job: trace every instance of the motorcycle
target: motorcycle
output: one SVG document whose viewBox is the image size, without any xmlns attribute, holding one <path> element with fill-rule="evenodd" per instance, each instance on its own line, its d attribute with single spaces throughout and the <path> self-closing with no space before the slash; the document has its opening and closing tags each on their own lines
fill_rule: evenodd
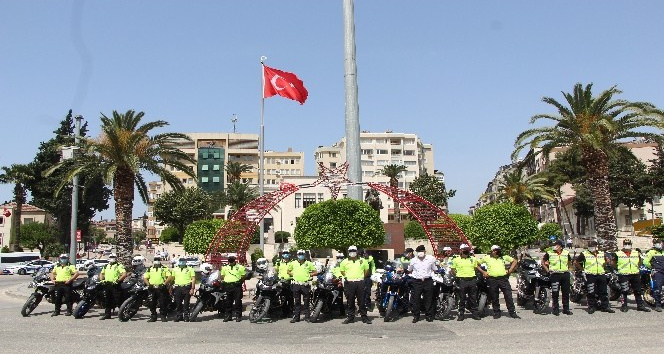
<svg viewBox="0 0 664 354">
<path fill-rule="evenodd" d="M 457 302 L 457 290 L 455 284 L 455 277 L 449 269 L 440 267 L 437 272 L 432 275 L 432 279 L 434 283 L 434 289 L 435 305 L 436 309 L 434 317 L 437 320 L 445 320 L 449 318 L 451 310 L 454 308 Z"/>
<path fill-rule="evenodd" d="M 227 293 L 223 290 L 223 286 L 220 280 L 220 274 L 218 270 L 211 273 L 207 279 L 203 282 L 201 284 L 195 295 L 197 300 L 189 316 L 189 321 L 195 321 L 199 314 L 203 311 L 215 311 L 222 314 L 227 297 Z"/>
<path fill-rule="evenodd" d="M 254 323 L 266 317 L 271 309 L 272 310 L 281 309 L 287 302 L 283 293 L 284 283 L 280 281 L 274 269 L 271 269 L 265 272 L 258 272 L 260 278 L 257 283 L 256 288 L 256 292 L 254 298 L 254 303 L 249 313 L 249 318 L 250 322 Z"/>
<path fill-rule="evenodd" d="M 477 287 L 478 289 L 477 294 L 478 314 L 483 315 L 487 307 L 488 301 L 488 296 L 489 292 L 487 279 L 479 272 L 476 272 L 477 282 Z M 486 271 L 486 266 L 482 264 L 482 268 Z"/>
<path fill-rule="evenodd" d="M 96 305 L 101 308 L 104 308 L 105 298 L 104 286 L 108 286 L 98 279 L 103 268 L 95 267 L 95 269 L 88 272 L 88 279 L 85 284 L 85 289 L 83 295 L 78 302 L 74 310 L 74 317 L 79 319 L 86 315 L 92 306 Z M 128 277 L 120 284 L 121 294 L 121 301 L 123 302 L 133 294 L 129 291 L 134 288 L 137 283 L 143 283 L 142 278 L 142 273 L 132 273 L 132 275 Z"/>
<path fill-rule="evenodd" d="M 523 258 L 523 255 L 518 263 L 517 282 L 517 305 L 521 306 L 525 306 L 528 301 L 532 300 L 534 313 L 539 314 L 544 312 L 548 306 L 551 289 L 551 283 L 548 274 L 545 273 L 541 265 L 531 258 Z"/>
<path fill-rule="evenodd" d="M 585 273 L 577 270 L 573 274 L 573 279 L 571 283 L 570 300 L 575 303 L 580 303 L 583 298 L 587 296 L 587 281 Z"/>
<path fill-rule="evenodd" d="M 345 313 L 343 306 L 343 287 L 341 280 L 334 276 L 330 267 L 317 276 L 318 280 L 316 286 L 312 294 L 310 318 L 312 322 L 316 322 L 318 319 L 321 313 L 330 313 L 335 307 L 339 309 L 340 314 L 343 316 Z"/>
<path fill-rule="evenodd" d="M 407 292 L 405 291 L 407 275 L 397 272 L 392 266 L 388 265 L 383 274 L 381 284 L 377 288 L 377 304 L 379 309 L 379 313 L 383 316 L 385 322 L 395 319 L 397 315 L 408 311 L 408 304 L 409 302 L 405 295 Z"/>
<path fill-rule="evenodd" d="M 50 274 L 49 269 L 42 267 L 34 274 L 32 282 L 27 286 L 30 288 L 34 288 L 35 290 L 26 301 L 21 310 L 21 315 L 24 317 L 28 317 L 45 297 L 48 303 L 54 303 L 55 295 L 54 284 L 50 279 Z M 72 283 L 72 302 L 76 302 L 80 299 L 85 279 L 77 279 Z"/>
<path fill-rule="evenodd" d="M 655 288 L 654 286 L 654 282 L 651 277 L 652 270 L 644 266 L 639 267 L 639 272 L 641 279 L 641 294 L 644 301 L 649 305 L 654 307 L 656 305 L 654 295 Z M 616 270 L 613 270 L 609 273 L 607 273 L 609 289 L 609 299 L 612 301 L 619 301 L 622 294 L 622 291 L 619 280 L 619 275 Z M 633 291 L 630 285 L 629 294 L 633 294 Z"/>
</svg>

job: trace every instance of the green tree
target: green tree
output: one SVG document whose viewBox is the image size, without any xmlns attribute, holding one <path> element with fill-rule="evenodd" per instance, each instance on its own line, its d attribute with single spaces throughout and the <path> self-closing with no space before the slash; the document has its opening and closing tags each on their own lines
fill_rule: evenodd
<svg viewBox="0 0 664 354">
<path fill-rule="evenodd" d="M 473 240 L 477 238 L 475 235 L 473 228 L 473 221 L 474 219 L 472 215 L 460 214 L 447 214 L 455 223 L 461 230 L 468 239 L 473 243 L 472 239 Z"/>
<path fill-rule="evenodd" d="M 543 101 L 555 107 L 558 114 L 541 114 L 531 117 L 531 124 L 543 118 L 552 120 L 556 125 L 530 129 L 519 134 L 515 142 L 514 158 L 518 157 L 519 152 L 525 148 L 536 149 L 540 148 L 543 156 L 548 157 L 550 152 L 555 148 L 563 146 L 578 147 L 581 152 L 581 161 L 586 170 L 589 189 L 593 197 L 594 203 L 596 232 L 601 248 L 605 250 L 616 250 L 617 234 L 614 211 L 612 207 L 609 183 L 609 167 L 608 150 L 621 139 L 639 137 L 647 138 L 661 143 L 663 139 L 659 133 L 638 130 L 645 127 L 653 127 L 658 128 L 662 125 L 660 112 L 650 103 L 615 100 L 614 96 L 621 93 L 615 86 L 593 97 L 591 83 L 584 88 L 580 83 L 574 86 L 573 93 L 563 93 L 567 106 L 550 97 L 544 97 Z"/>
<path fill-rule="evenodd" d="M 105 243 L 107 236 L 106 232 L 102 229 L 97 227 L 93 227 L 91 228 L 90 229 L 90 237 L 95 244 Z"/>
<path fill-rule="evenodd" d="M 291 235 L 289 232 L 285 231 L 276 231 L 275 234 L 275 242 L 278 243 L 287 243 Z"/>
<path fill-rule="evenodd" d="M 183 237 L 184 233 L 180 234 L 177 228 L 169 226 L 170 227 L 167 227 L 163 230 L 162 231 L 160 235 L 160 240 L 162 243 L 175 242 L 179 240 L 183 239 Z"/>
<path fill-rule="evenodd" d="M 132 233 L 132 237 L 135 247 L 138 247 L 140 243 L 146 240 L 147 236 L 146 232 L 142 230 L 134 230 Z"/>
<path fill-rule="evenodd" d="M 447 190 L 444 182 L 440 180 L 433 175 L 430 175 L 426 172 L 416 178 L 410 183 L 409 188 L 411 192 L 427 200 L 438 207 L 447 207 L 448 203 L 448 199 L 454 196 L 457 190 Z"/>
<path fill-rule="evenodd" d="M 56 192 L 66 173 L 65 169 L 60 169 L 45 177 L 43 173 L 59 163 L 61 159 L 61 151 L 64 146 L 74 146 L 74 137 L 75 125 L 71 109 L 65 119 L 60 122 L 60 126 L 54 131 L 54 135 L 50 140 L 41 143 L 33 161 L 29 164 L 33 177 L 27 184 L 32 198 L 31 204 L 43 209 L 52 215 L 55 220 L 59 232 L 61 244 L 69 243 L 69 238 L 71 226 L 71 181 L 55 196 Z M 108 209 L 108 201 L 111 195 L 111 190 L 105 185 L 102 176 L 97 175 L 79 174 L 80 191 L 78 197 L 77 228 L 81 230 L 84 235 L 91 235 L 90 222 L 97 212 Z M 81 136 L 87 136 L 87 122 L 81 126 Z"/>
<path fill-rule="evenodd" d="M 258 197 L 258 193 L 255 188 L 249 186 L 249 184 L 236 181 L 229 184 L 224 194 L 224 200 L 225 204 L 230 206 L 232 213 L 229 213 L 229 216 L 238 211 L 247 204 Z"/>
<path fill-rule="evenodd" d="M 176 228 L 180 237 L 182 237 L 187 226 L 197 220 L 209 219 L 217 208 L 214 204 L 212 196 L 199 187 L 172 190 L 162 194 L 154 203 L 154 212 L 155 218 L 163 223 Z M 179 238 L 173 241 L 181 242 L 182 238 Z"/>
<path fill-rule="evenodd" d="M 45 259 L 56 257 L 57 257 L 61 254 L 66 252 L 63 245 L 59 243 L 52 243 L 48 245 L 47 245 L 42 253 L 42 257 Z"/>
<path fill-rule="evenodd" d="M 51 244 L 58 243 L 57 229 L 43 223 L 31 222 L 23 225 L 22 229 L 21 246 L 25 248 L 34 249 L 38 249 L 43 254 L 47 246 Z"/>
<path fill-rule="evenodd" d="M 184 250 L 189 253 L 198 254 L 205 254 L 209 246 L 217 232 L 224 224 L 224 220 L 218 219 L 211 219 L 207 220 L 201 220 L 193 222 L 186 228 L 183 241 Z"/>
<path fill-rule="evenodd" d="M 26 185 L 32 177 L 31 170 L 27 165 L 21 164 L 13 164 L 9 167 L 4 166 L 1 168 L 2 172 L 0 175 L 0 183 L 7 184 L 13 184 L 14 186 L 13 192 L 14 196 L 14 201 L 16 204 L 16 208 L 14 212 L 13 223 L 11 230 L 9 248 L 17 252 L 21 242 L 21 220 L 22 208 L 26 201 Z"/>
<path fill-rule="evenodd" d="M 525 206 L 508 202 L 504 203 L 490 204 L 478 208 L 474 213 L 472 225 L 473 233 L 466 235 L 470 240 L 473 245 L 481 247 L 482 250 L 487 250 L 494 244 L 500 245 L 504 249 L 513 250 L 519 247 L 528 245 L 539 240 L 540 234 L 537 227 L 537 223 L 530 214 Z"/>
<path fill-rule="evenodd" d="M 554 236 L 557 239 L 561 239 L 563 235 L 562 229 L 560 228 L 559 224 L 555 223 L 544 223 L 546 224 L 541 225 L 539 229 L 540 236 L 539 237 L 541 240 L 545 240 L 550 238 L 550 236 Z"/>
<path fill-rule="evenodd" d="M 363 201 L 347 199 L 329 200 L 308 206 L 298 220 L 294 233 L 294 237 L 299 249 L 330 248 L 344 252 L 350 244 L 359 247 L 373 247 L 381 245 L 385 242 L 385 230 L 379 214 Z"/>
<path fill-rule="evenodd" d="M 226 164 L 225 170 L 227 175 L 227 181 L 230 183 L 239 182 L 242 174 L 243 173 L 252 171 L 252 166 L 244 164 L 237 162 L 231 161 Z"/>
<path fill-rule="evenodd" d="M 536 174 L 529 176 L 525 176 L 522 169 L 518 168 L 511 172 L 505 174 L 498 184 L 498 191 L 494 193 L 499 201 L 507 201 L 515 204 L 524 205 L 531 205 L 535 203 L 539 200 L 553 201 L 555 192 L 546 184 L 547 180 L 544 176 Z"/>
<path fill-rule="evenodd" d="M 422 225 L 418 222 L 413 220 L 406 223 L 404 227 L 404 236 L 406 239 L 423 240 L 429 239 Z"/>
<path fill-rule="evenodd" d="M 145 113 L 130 110 L 123 114 L 114 111 L 111 118 L 101 114 L 101 136 L 96 139 L 82 138 L 82 153 L 77 155 L 74 159 L 65 161 L 44 172 L 48 175 L 62 166 L 67 172 L 61 183 L 60 188 L 70 181 L 73 176 L 78 174 L 99 175 L 103 176 L 106 183 L 112 185 L 115 204 L 115 217 L 117 225 L 117 250 L 118 256 L 126 266 L 130 265 L 133 251 L 132 246 L 132 213 L 134 201 L 134 187 L 135 185 L 143 202 L 148 203 L 148 190 L 142 172 L 146 171 L 157 175 L 174 189 L 183 189 L 181 179 L 168 170 L 169 166 L 179 170 L 195 178 L 194 170 L 184 162 L 195 164 L 195 160 L 172 143 L 176 140 L 192 141 L 187 135 L 176 133 L 162 133 L 149 136 L 152 130 L 166 126 L 167 122 L 159 120 L 140 124 Z"/>
<path fill-rule="evenodd" d="M 394 189 L 398 189 L 398 179 L 403 172 L 407 171 L 407 167 L 403 165 L 390 164 L 385 166 L 381 171 L 382 174 L 389 177 L 389 181 L 390 187 Z M 394 220 L 397 224 L 401 222 L 400 208 L 400 204 L 395 200 L 394 207 Z"/>
</svg>

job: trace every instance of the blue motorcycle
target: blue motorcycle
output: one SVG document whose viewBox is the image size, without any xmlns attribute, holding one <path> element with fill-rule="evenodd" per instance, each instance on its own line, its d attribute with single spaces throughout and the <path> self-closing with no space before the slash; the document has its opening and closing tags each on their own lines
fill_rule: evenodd
<svg viewBox="0 0 664 354">
<path fill-rule="evenodd" d="M 384 317 L 384 321 L 388 322 L 396 318 L 401 313 L 405 313 L 408 309 L 408 300 L 407 296 L 408 292 L 406 288 L 407 284 L 406 285 L 407 274 L 397 272 L 391 265 L 385 266 L 385 271 L 382 275 L 381 279 L 381 283 L 378 287 L 377 302 L 380 314 Z"/>
</svg>

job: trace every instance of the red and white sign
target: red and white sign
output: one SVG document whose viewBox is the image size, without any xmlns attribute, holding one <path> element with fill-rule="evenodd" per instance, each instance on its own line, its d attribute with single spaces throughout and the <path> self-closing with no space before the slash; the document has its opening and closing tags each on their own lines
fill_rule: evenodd
<svg viewBox="0 0 664 354">
<path fill-rule="evenodd" d="M 76 240 L 77 242 L 81 242 L 82 240 L 82 234 L 80 229 L 77 229 L 76 234 Z"/>
</svg>

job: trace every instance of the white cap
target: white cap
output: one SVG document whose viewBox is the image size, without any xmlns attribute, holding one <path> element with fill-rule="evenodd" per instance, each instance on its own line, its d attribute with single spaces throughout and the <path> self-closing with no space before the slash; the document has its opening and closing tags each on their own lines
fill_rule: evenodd
<svg viewBox="0 0 664 354">
<path fill-rule="evenodd" d="M 502 249 L 501 248 L 500 246 L 496 245 L 492 245 L 491 247 L 491 251 L 498 250 Z"/>
<path fill-rule="evenodd" d="M 461 244 L 460 247 L 460 249 L 467 249 L 470 247 L 466 244 Z"/>
<path fill-rule="evenodd" d="M 441 250 L 446 251 L 452 251 L 451 247 L 447 246 L 446 246 Z"/>
<path fill-rule="evenodd" d="M 303 250 L 301 249 L 297 251 L 297 254 L 305 254 L 307 253 Z"/>
<path fill-rule="evenodd" d="M 357 251 L 357 247 L 355 246 L 349 246 L 348 251 Z"/>
</svg>

